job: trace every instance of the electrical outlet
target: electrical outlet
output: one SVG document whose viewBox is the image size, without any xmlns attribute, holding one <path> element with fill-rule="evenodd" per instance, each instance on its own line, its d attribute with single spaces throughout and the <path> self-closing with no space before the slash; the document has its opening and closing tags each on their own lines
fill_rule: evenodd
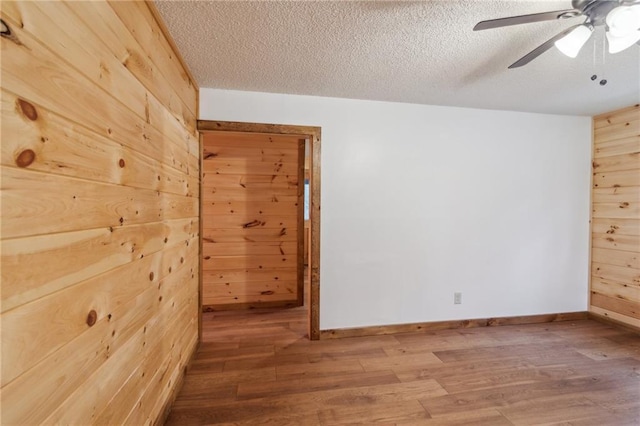
<svg viewBox="0 0 640 426">
<path fill-rule="evenodd" d="M 462 304 L 462 293 L 460 292 L 455 292 L 454 295 L 454 304 Z"/>
</svg>

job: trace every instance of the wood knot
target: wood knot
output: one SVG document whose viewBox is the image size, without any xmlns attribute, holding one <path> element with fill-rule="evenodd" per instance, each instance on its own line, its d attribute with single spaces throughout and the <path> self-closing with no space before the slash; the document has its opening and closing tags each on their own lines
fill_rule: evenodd
<svg viewBox="0 0 640 426">
<path fill-rule="evenodd" d="M 154 277 L 154 272 L 152 272 L 154 271 L 150 272 L 149 277 L 150 281 L 153 281 Z"/>
<path fill-rule="evenodd" d="M 4 20 L 0 19 L 0 36 L 1 36 L 6 39 L 15 43 L 19 46 L 23 45 L 16 35 L 13 33 L 8 25 Z"/>
<path fill-rule="evenodd" d="M 87 325 L 92 326 L 96 323 L 97 319 L 97 312 L 94 310 L 92 310 L 88 313 L 86 321 Z"/>
<path fill-rule="evenodd" d="M 266 290 L 268 291 L 263 291 L 262 290 L 261 295 L 273 295 L 274 293 L 274 291 L 270 290 Z"/>
<path fill-rule="evenodd" d="M 619 208 L 625 208 L 629 207 L 629 203 L 627 202 L 621 202 L 619 206 Z"/>
<path fill-rule="evenodd" d="M 34 121 L 38 119 L 38 114 L 36 108 L 30 103 L 22 99 L 18 99 L 17 103 L 23 115 L 29 119 L 29 120 Z"/>
<path fill-rule="evenodd" d="M 125 166 L 125 160 L 121 158 L 118 163 L 120 168 L 124 168 Z"/>
<path fill-rule="evenodd" d="M 17 157 L 15 161 L 17 166 L 23 168 L 27 167 L 32 164 L 35 159 L 36 155 L 34 151 L 30 149 L 25 149 L 27 150 L 22 151 Z"/>
<path fill-rule="evenodd" d="M 10 29 L 4 20 L 0 19 L 0 35 L 4 37 L 9 37 L 13 34 L 12 33 Z"/>
</svg>

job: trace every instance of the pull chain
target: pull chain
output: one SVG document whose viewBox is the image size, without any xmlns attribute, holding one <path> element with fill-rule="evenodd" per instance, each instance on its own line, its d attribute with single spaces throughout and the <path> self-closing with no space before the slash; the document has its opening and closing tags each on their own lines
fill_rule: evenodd
<svg viewBox="0 0 640 426">
<path fill-rule="evenodd" d="M 606 35 L 604 31 L 602 34 L 602 74 L 605 75 L 606 71 Z M 606 85 L 607 83 L 607 79 L 603 79 L 598 83 L 602 86 Z"/>
<path fill-rule="evenodd" d="M 603 32 L 602 43 L 602 62 L 601 71 L 602 71 L 601 75 L 605 75 L 606 57 L 606 36 Z M 598 37 L 594 36 L 593 49 L 593 69 L 597 70 L 598 66 L 597 61 L 597 57 Z M 607 84 L 607 80 L 603 78 L 599 82 L 600 85 L 603 86 Z M 597 80 L 598 76 L 594 73 L 591 77 L 592 82 L 593 81 Z"/>
</svg>

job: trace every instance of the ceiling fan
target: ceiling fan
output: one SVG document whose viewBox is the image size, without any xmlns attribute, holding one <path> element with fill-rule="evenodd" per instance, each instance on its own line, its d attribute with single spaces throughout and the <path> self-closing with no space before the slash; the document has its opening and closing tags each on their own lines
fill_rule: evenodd
<svg viewBox="0 0 640 426">
<path fill-rule="evenodd" d="M 524 66 L 555 45 L 561 52 L 570 57 L 575 58 L 582 47 L 590 37 L 596 26 L 605 26 L 609 50 L 609 53 L 616 53 L 624 50 L 640 41 L 640 0 L 572 0 L 572 9 L 562 10 L 481 21 L 474 27 L 475 31 L 543 21 L 558 20 L 580 17 L 586 17 L 584 22 L 566 29 L 536 48 L 507 68 L 511 69 Z"/>
</svg>

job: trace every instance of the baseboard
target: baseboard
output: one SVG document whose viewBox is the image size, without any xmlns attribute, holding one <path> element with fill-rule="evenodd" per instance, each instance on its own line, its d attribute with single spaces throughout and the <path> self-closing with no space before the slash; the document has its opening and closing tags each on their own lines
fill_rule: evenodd
<svg viewBox="0 0 640 426">
<path fill-rule="evenodd" d="M 631 331 L 631 332 L 640 333 L 640 328 L 633 325 L 629 324 L 623 322 L 607 316 L 592 312 L 588 312 L 588 318 L 590 319 L 604 324 L 611 325 Z"/>
<path fill-rule="evenodd" d="M 159 416 L 153 424 L 153 425 L 158 426 L 164 425 L 169 416 L 172 407 L 184 383 L 185 378 L 195 358 L 201 343 L 200 339 L 196 339 L 190 354 L 181 374 L 180 373 L 175 383 L 174 387 L 170 394 L 161 411 Z"/>
<path fill-rule="evenodd" d="M 583 320 L 588 318 L 588 312 L 571 312 L 567 313 L 562 313 L 520 316 L 477 319 L 444 321 L 388 325 L 338 329 L 321 330 L 320 335 L 320 339 L 329 339 L 395 334 L 417 332 L 425 332 L 449 329 L 472 328 L 511 325 L 516 325 L 568 321 Z"/>
<path fill-rule="evenodd" d="M 206 312 L 226 311 L 235 310 L 257 309 L 272 308 L 290 308 L 302 306 L 297 300 L 292 301 L 281 301 L 259 302 L 255 302 L 231 304 L 203 305 L 201 311 Z"/>
</svg>

